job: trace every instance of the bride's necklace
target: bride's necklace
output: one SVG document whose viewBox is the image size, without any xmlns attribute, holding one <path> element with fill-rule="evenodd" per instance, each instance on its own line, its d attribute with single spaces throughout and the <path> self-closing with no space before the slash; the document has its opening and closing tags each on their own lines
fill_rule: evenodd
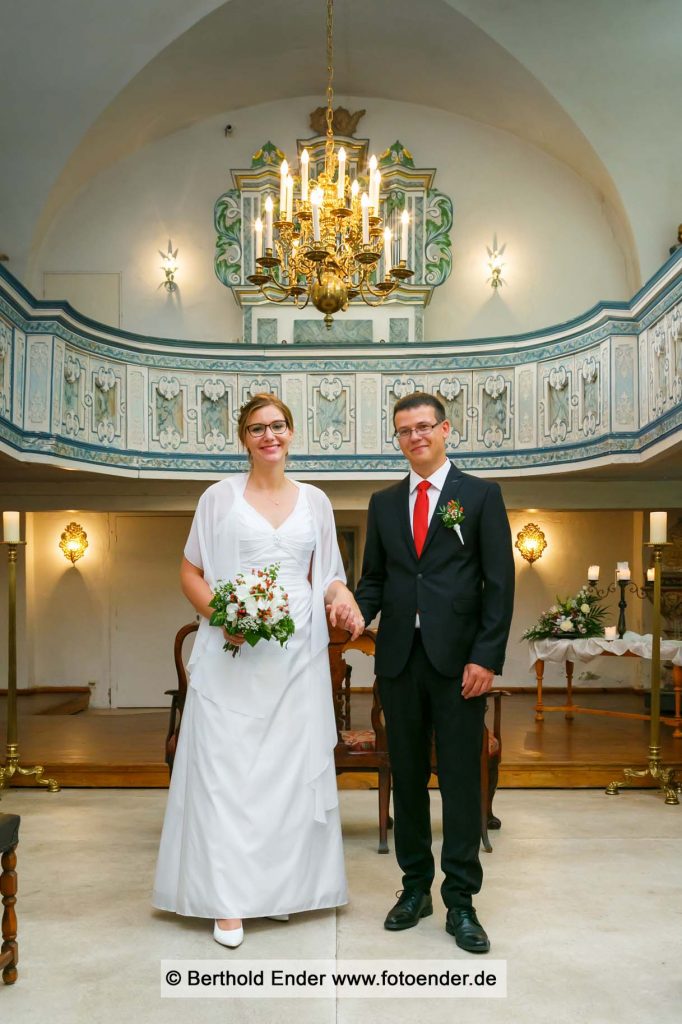
<svg viewBox="0 0 682 1024">
<path fill-rule="evenodd" d="M 257 488 L 252 487 L 252 491 L 256 494 L 260 495 L 264 495 L 268 500 L 276 506 L 279 507 L 282 499 L 275 498 L 269 493 L 265 489 Z"/>
</svg>

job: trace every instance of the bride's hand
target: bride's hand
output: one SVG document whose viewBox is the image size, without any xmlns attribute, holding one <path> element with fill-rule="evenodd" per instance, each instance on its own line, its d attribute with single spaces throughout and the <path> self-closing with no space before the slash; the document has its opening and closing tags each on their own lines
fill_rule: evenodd
<svg viewBox="0 0 682 1024">
<path fill-rule="evenodd" d="M 363 631 L 365 627 L 364 620 L 356 603 L 353 599 L 349 599 L 342 597 L 334 600 L 326 606 L 332 627 L 346 628 L 351 634 L 351 639 L 355 640 Z"/>
<path fill-rule="evenodd" d="M 241 646 L 245 641 L 245 636 L 238 634 L 232 634 L 227 631 L 226 627 L 223 627 L 223 633 L 225 638 L 228 642 L 237 646 Z"/>
</svg>

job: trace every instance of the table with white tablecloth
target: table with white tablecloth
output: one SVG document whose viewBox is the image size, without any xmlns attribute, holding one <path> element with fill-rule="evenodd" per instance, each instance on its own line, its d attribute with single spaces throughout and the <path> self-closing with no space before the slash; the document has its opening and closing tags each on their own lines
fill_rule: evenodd
<svg viewBox="0 0 682 1024">
<path fill-rule="evenodd" d="M 650 715 L 583 707 L 573 703 L 573 674 L 575 661 L 585 663 L 601 656 L 633 657 L 651 661 L 652 643 L 652 634 L 641 635 L 627 630 L 622 639 L 610 640 L 603 638 L 584 638 L 548 639 L 529 641 L 530 668 L 535 670 L 537 686 L 537 700 L 535 710 L 535 721 L 542 722 L 546 712 L 563 711 L 567 719 L 572 719 L 575 713 L 593 714 L 647 720 Z M 673 666 L 674 702 L 674 716 L 661 716 L 661 721 L 673 727 L 673 738 L 682 738 L 682 641 L 663 639 L 661 643 L 661 661 L 671 661 Z M 542 688 L 545 662 L 561 663 L 565 665 L 567 696 L 566 704 L 558 706 L 548 706 L 543 703 Z"/>
</svg>

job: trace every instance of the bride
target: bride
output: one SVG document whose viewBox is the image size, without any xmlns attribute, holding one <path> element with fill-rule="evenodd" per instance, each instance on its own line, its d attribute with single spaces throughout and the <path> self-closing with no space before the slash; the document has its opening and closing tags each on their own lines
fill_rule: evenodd
<svg viewBox="0 0 682 1024">
<path fill-rule="evenodd" d="M 333 751 L 337 740 L 329 669 L 326 606 L 332 625 L 344 624 L 356 638 L 365 625 L 345 581 L 330 501 L 320 489 L 285 476 L 285 461 L 294 430 L 290 409 L 274 395 L 258 394 L 241 409 L 237 432 L 249 455 L 250 473 L 232 475 L 209 487 L 200 498 L 184 553 L 181 571 L 182 590 L 202 618 L 188 667 L 189 683 L 162 832 L 152 902 L 159 909 L 214 919 L 214 939 L 233 948 L 243 941 L 243 919 L 266 916 L 285 920 L 290 913 L 345 905 L 347 893 Z M 240 572 L 280 564 L 279 581 L 288 593 L 295 632 L 283 649 L 274 641 L 244 646 L 243 638 L 209 625 L 213 588 Z M 241 646 L 236 658 L 222 649 L 226 638 Z"/>
</svg>

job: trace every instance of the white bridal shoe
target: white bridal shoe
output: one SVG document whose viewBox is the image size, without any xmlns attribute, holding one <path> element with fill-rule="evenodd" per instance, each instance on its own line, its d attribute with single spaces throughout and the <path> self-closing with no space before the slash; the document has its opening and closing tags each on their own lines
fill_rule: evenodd
<svg viewBox="0 0 682 1024">
<path fill-rule="evenodd" d="M 220 928 L 216 919 L 214 922 L 214 929 L 213 936 L 215 940 L 222 945 L 232 948 L 236 948 L 243 942 L 244 936 L 243 926 L 234 929 L 226 930 Z"/>
</svg>

